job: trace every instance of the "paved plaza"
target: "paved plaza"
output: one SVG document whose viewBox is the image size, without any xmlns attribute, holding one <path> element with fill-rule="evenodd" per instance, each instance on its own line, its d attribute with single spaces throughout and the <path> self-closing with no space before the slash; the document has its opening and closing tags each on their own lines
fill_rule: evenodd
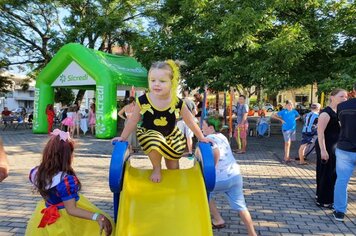
<svg viewBox="0 0 356 236">
<path fill-rule="evenodd" d="M 336 222 L 333 218 L 331 210 L 318 208 L 314 203 L 315 191 L 315 156 L 310 159 L 311 164 L 306 166 L 298 166 L 296 162 L 287 165 L 280 163 L 283 156 L 283 141 L 281 135 L 273 135 L 268 138 L 259 139 L 254 137 L 249 138 L 248 153 L 236 156 L 244 178 L 244 192 L 247 203 L 259 235 L 356 235 L 356 177 L 351 180 L 349 190 L 349 204 L 347 216 L 345 223 Z M 0 185 L 0 235 L 24 235 L 26 223 L 35 207 L 36 203 L 39 199 L 38 195 L 33 192 L 28 181 L 28 174 L 30 169 L 39 163 L 42 151 L 48 136 L 32 134 L 30 130 L 21 129 L 15 130 L 0 131 L 4 142 L 11 168 L 10 176 Z M 82 193 L 97 206 L 112 215 L 113 211 L 112 195 L 108 185 L 108 172 L 112 147 L 109 140 L 100 140 L 89 136 L 76 139 L 75 162 L 74 167 L 82 184 Z M 230 210 L 228 203 L 223 197 L 218 197 L 217 203 L 227 224 L 226 228 L 214 231 L 214 235 L 220 236 L 227 235 L 246 235 L 246 231 L 236 212 Z M 141 156 L 133 160 L 134 166 L 142 168 L 149 168 L 149 161 Z M 182 158 L 182 166 L 187 167 L 192 166 L 192 161 Z M 298 145 L 296 142 L 293 146 L 292 154 L 296 157 Z"/>
</svg>

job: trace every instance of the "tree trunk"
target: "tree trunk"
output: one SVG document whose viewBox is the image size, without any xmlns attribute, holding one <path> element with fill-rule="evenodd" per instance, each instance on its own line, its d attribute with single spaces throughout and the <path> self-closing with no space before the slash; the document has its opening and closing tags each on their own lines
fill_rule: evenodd
<svg viewBox="0 0 356 236">
<path fill-rule="evenodd" d="M 80 89 L 77 94 L 75 101 L 75 104 L 78 104 L 80 108 L 80 105 L 84 96 L 84 95 L 86 91 L 85 89 Z"/>
<path fill-rule="evenodd" d="M 260 102 L 261 100 L 261 91 L 260 86 L 256 86 L 255 88 L 257 96 L 257 101 Z"/>
<path fill-rule="evenodd" d="M 215 109 L 218 113 L 219 111 L 219 91 L 217 91 L 216 94 L 216 100 Z"/>
</svg>

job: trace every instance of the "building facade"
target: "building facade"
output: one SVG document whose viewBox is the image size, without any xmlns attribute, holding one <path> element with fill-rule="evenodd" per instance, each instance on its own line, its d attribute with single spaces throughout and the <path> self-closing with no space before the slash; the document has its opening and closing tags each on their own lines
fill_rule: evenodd
<svg viewBox="0 0 356 236">
<path fill-rule="evenodd" d="M 34 97 L 35 85 L 35 81 L 29 82 L 27 90 L 23 90 L 22 84 L 29 79 L 27 76 L 14 74 L 6 71 L 1 73 L 2 76 L 8 78 L 13 82 L 9 89 L 10 91 L 6 93 L 0 93 L 0 112 L 5 108 L 3 107 L 8 107 L 8 109 L 12 111 L 18 108 L 25 108 L 29 112 L 33 111 Z"/>
</svg>

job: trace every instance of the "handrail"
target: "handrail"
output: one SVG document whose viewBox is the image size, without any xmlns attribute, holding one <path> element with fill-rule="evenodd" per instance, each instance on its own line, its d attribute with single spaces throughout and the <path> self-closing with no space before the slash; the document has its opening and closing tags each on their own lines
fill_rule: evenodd
<svg viewBox="0 0 356 236">
<path fill-rule="evenodd" d="M 213 191 L 215 186 L 216 177 L 215 168 L 215 164 L 214 157 L 211 145 L 210 143 L 205 143 L 199 142 L 197 146 L 198 147 L 201 154 L 201 158 L 197 159 L 201 164 L 202 173 L 203 175 L 207 193 L 209 198 L 209 193 Z"/>
<path fill-rule="evenodd" d="M 128 151 L 128 142 L 120 142 L 114 141 L 113 143 L 114 147 L 111 158 L 109 174 L 109 183 L 110 189 L 113 193 L 114 207 L 114 214 L 115 222 L 116 222 L 119 204 L 120 193 L 122 189 L 124 172 L 126 158 Z"/>
</svg>

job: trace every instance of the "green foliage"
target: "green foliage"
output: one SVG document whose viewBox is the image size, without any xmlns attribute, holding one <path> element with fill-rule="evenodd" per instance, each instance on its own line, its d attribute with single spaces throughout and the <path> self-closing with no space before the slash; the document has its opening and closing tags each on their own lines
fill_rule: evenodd
<svg viewBox="0 0 356 236">
<path fill-rule="evenodd" d="M 6 68 L 7 61 L 3 60 L 1 60 L 0 63 L 0 93 L 7 93 L 9 91 L 9 87 L 12 83 L 11 79 L 10 81 L 6 76 L 3 76 L 1 72 L 5 70 L 3 69 L 7 69 Z"/>
<path fill-rule="evenodd" d="M 3 0 L 0 3 L 0 61 L 6 61 L 6 65 L 12 68 L 17 67 L 17 69 L 24 72 L 28 72 L 31 78 L 35 78 L 41 69 L 44 68 L 61 46 L 70 42 L 78 42 L 90 48 L 95 48 L 99 50 L 110 52 L 113 45 L 118 45 L 125 49 L 127 54 L 132 54 L 130 44 L 138 37 L 138 33 L 142 31 L 142 19 L 143 11 L 150 8 L 151 0 L 116 0 L 112 1 L 102 0 L 58 0 L 54 1 L 44 0 L 29 0 L 25 1 Z M 0 89 L 4 87 L 0 83 Z M 62 102 L 67 103 L 66 97 L 64 101 Z"/>
<path fill-rule="evenodd" d="M 7 77 L 0 75 L 0 93 L 5 93 L 9 91 L 8 87 L 12 84 L 11 79 L 10 81 Z"/>
<path fill-rule="evenodd" d="M 75 97 L 73 91 L 71 89 L 65 88 L 55 88 L 55 96 L 54 101 L 57 103 L 61 103 L 62 105 L 66 105 L 68 106 L 72 104 Z"/>
<path fill-rule="evenodd" d="M 52 1 L 37 0 L 25 1 L 16 1 L 6 0 L 0 2 L 0 18 L 1 22 L 0 27 L 0 45 L 2 46 L 1 53 L 1 59 L 7 58 L 9 66 L 23 65 L 24 64 L 31 65 L 31 70 L 38 70 L 48 63 L 54 53 L 53 50 L 61 39 L 61 35 L 57 32 L 56 28 L 58 28 L 56 21 L 58 14 L 58 10 Z"/>
<path fill-rule="evenodd" d="M 78 42 L 92 48 L 110 52 L 113 45 L 118 45 L 125 49 L 127 54 L 133 54 L 148 68 L 153 61 L 171 58 L 185 61 L 187 65 L 182 68 L 182 76 L 187 79 L 187 85 L 192 88 L 207 85 L 213 90 L 227 90 L 230 86 L 247 88 L 253 85 L 274 93 L 284 89 L 299 87 L 316 82 L 327 84 L 327 81 L 350 81 L 343 78 L 356 78 L 355 9 L 356 4 L 343 1 L 302 0 L 296 1 L 278 0 L 274 1 L 268 0 L 257 1 L 247 0 L 234 1 L 228 0 L 167 0 L 163 1 L 147 0 L 58 0 L 54 1 L 44 0 L 31 0 L 25 1 L 3 0 L 0 4 L 0 61 L 6 60 L 8 66 L 28 66 L 34 74 L 44 67 L 63 44 L 70 42 Z M 143 28 L 143 23 L 149 26 L 147 31 Z"/>
<path fill-rule="evenodd" d="M 274 93 L 283 89 L 298 87 L 332 78 L 336 78 L 335 74 L 347 74 L 350 78 L 355 78 L 355 26 L 355 4 L 348 4 L 344 2 L 311 0 L 291 1 L 253 1 L 249 0 L 233 1 L 224 0 L 208 1 L 201 0 L 191 1 L 179 1 L 167 0 L 155 11 L 151 11 L 149 16 L 156 20 L 158 25 L 150 30 L 149 34 L 135 43 L 136 55 L 147 67 L 152 61 L 170 58 L 184 60 L 187 64 L 182 73 L 187 80 L 188 87 L 198 87 L 207 83 L 212 90 L 225 90 L 230 86 L 240 85 L 244 87 L 258 86 Z"/>
<path fill-rule="evenodd" d="M 319 96 L 323 91 L 325 94 L 329 94 L 333 89 L 338 88 L 344 89 L 347 91 L 351 92 L 353 89 L 353 85 L 356 84 L 356 77 L 352 78 L 347 75 L 345 75 L 338 78 L 332 79 L 328 79 L 318 84 L 318 92 Z"/>
</svg>

